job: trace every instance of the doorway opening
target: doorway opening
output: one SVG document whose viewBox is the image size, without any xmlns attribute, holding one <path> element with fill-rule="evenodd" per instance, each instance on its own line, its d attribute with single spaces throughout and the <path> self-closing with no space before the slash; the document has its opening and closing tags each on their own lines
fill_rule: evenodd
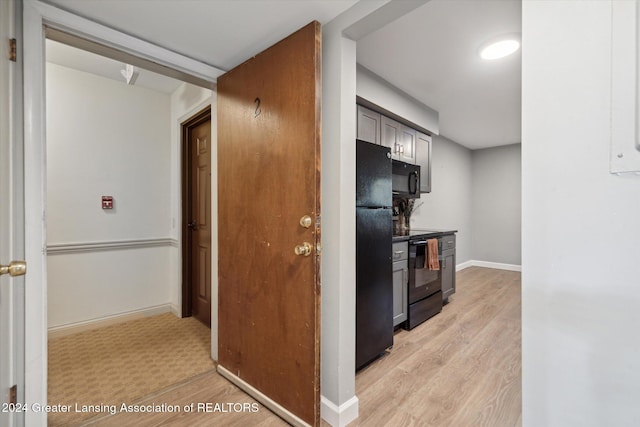
<svg viewBox="0 0 640 427">
<path fill-rule="evenodd" d="M 211 331 L 195 319 L 181 319 L 181 241 L 180 178 L 180 123 L 213 101 L 213 91 L 181 81 L 166 79 L 137 66 L 129 76 L 127 63 L 118 62 L 54 40 L 47 40 L 46 88 L 47 92 L 47 266 L 49 331 L 48 354 L 48 401 L 53 404 L 90 405 L 98 401 L 110 406 L 127 403 L 214 369 L 215 365 L 211 357 Z M 49 414 L 49 425 L 74 425 L 109 413 L 94 413 Z"/>
<path fill-rule="evenodd" d="M 182 124 L 182 249 L 182 317 L 193 316 L 207 326 L 211 328 L 211 266 L 212 262 L 211 247 L 212 230 L 211 217 L 211 151 L 212 147 L 211 126 L 211 110 L 210 105 Z"/>
</svg>

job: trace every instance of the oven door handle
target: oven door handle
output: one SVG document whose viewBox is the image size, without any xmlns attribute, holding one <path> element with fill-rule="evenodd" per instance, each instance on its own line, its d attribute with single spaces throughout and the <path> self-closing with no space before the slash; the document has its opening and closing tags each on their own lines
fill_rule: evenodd
<svg viewBox="0 0 640 427">
<path fill-rule="evenodd" d="M 410 244 L 415 246 L 419 245 L 423 245 L 427 244 L 427 240 L 421 240 L 419 241 L 414 241 L 410 242 Z"/>
</svg>

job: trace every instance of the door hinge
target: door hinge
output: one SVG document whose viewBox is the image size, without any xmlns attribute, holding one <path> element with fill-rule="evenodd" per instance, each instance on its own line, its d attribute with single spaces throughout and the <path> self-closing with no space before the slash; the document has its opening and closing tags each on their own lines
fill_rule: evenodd
<svg viewBox="0 0 640 427">
<path fill-rule="evenodd" d="M 17 42 L 15 38 L 13 38 L 9 40 L 9 57 L 10 61 L 15 62 L 16 62 L 17 58 Z"/>
<path fill-rule="evenodd" d="M 10 388 L 9 393 L 9 404 L 17 404 L 17 385 L 14 385 Z"/>
</svg>

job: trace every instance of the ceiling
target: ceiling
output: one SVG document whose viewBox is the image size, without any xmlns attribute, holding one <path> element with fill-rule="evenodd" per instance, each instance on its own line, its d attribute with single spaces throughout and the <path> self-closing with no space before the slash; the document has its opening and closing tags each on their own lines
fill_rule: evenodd
<svg viewBox="0 0 640 427">
<path fill-rule="evenodd" d="M 104 0 L 100 1 L 74 0 L 44 0 L 47 2 L 118 30 L 169 49 L 226 71 L 245 61 L 313 20 L 324 24 L 355 4 L 358 0 L 306 0 L 302 1 L 280 0 Z"/>
<path fill-rule="evenodd" d="M 482 148 L 521 142 L 521 52 L 493 61 L 482 60 L 478 53 L 480 46 L 488 40 L 507 33 L 521 33 L 521 0 L 433 0 L 359 41 L 357 45 L 358 62 L 402 90 L 440 113 L 440 134 L 471 149 Z"/>
<path fill-rule="evenodd" d="M 102 56 L 51 40 L 46 40 L 46 58 L 47 62 L 90 73 L 108 78 L 125 83 L 125 79 L 121 72 L 125 67 L 125 64 Z M 172 93 L 183 83 L 181 81 L 149 71 L 136 68 L 138 75 L 135 81 L 135 86 L 141 87 L 168 94 Z"/>
<path fill-rule="evenodd" d="M 497 35 L 521 32 L 521 0 L 433 0 L 357 42 L 358 62 L 423 103 L 440 112 L 440 134 L 472 149 L 503 145 L 520 142 L 521 54 L 490 62 L 482 61 L 478 55 L 478 46 Z M 280 0 L 121 0 L 99 1 L 73 0 L 46 0 L 56 6 L 224 70 L 231 69 L 314 19 L 326 23 L 354 4 L 357 0 L 308 0 L 302 1 Z M 59 52 L 47 60 L 76 68 L 81 67 L 84 61 L 70 53 Z M 106 66 L 106 62 L 87 71 L 105 75 L 105 69 L 118 80 L 122 62 Z M 155 89 L 170 93 L 171 82 L 154 82 L 160 87 Z M 142 72 L 135 85 L 147 85 Z M 150 4 L 153 16 L 150 20 Z"/>
</svg>

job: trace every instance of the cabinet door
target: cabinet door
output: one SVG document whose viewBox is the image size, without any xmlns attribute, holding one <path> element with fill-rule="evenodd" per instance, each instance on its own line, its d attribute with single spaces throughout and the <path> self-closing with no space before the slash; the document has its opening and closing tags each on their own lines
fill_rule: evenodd
<svg viewBox="0 0 640 427">
<path fill-rule="evenodd" d="M 432 137 L 423 133 L 417 132 L 416 135 L 416 164 L 420 166 L 421 170 L 420 189 L 420 193 L 427 193 L 431 192 L 431 163 Z"/>
<path fill-rule="evenodd" d="M 398 122 L 385 116 L 381 116 L 381 144 L 391 149 L 392 158 L 396 160 L 400 160 L 398 156 L 398 145 L 400 141 L 401 137 L 401 129 L 402 125 Z"/>
<path fill-rule="evenodd" d="M 449 296 L 455 293 L 456 284 L 455 279 L 456 260 L 455 253 L 455 249 L 451 249 L 442 252 L 442 257 L 443 259 L 441 268 L 442 270 L 442 290 L 443 300 L 447 300 Z"/>
<path fill-rule="evenodd" d="M 416 164 L 416 135 L 417 131 L 413 129 L 403 125 L 401 127 L 399 144 L 398 145 L 398 160 L 408 163 L 412 164 Z"/>
<path fill-rule="evenodd" d="M 381 115 L 371 110 L 357 104 L 357 139 L 380 145 L 381 141 L 380 142 Z"/>
<path fill-rule="evenodd" d="M 406 260 L 393 262 L 393 323 L 394 327 L 407 320 L 407 308 L 408 264 Z"/>
</svg>

